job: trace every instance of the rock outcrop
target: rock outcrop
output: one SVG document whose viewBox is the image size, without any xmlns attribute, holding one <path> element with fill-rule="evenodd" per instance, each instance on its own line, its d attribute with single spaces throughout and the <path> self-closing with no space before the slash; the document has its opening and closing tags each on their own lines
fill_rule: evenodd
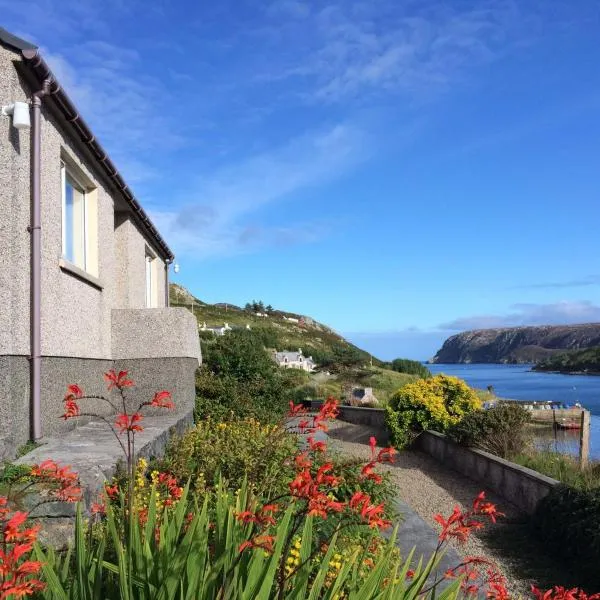
<svg viewBox="0 0 600 600">
<path fill-rule="evenodd" d="M 558 352 L 600 346 L 600 323 L 558 326 L 534 326 L 473 330 L 454 335 L 446 340 L 431 362 L 436 363 L 530 363 L 545 359 Z"/>
</svg>

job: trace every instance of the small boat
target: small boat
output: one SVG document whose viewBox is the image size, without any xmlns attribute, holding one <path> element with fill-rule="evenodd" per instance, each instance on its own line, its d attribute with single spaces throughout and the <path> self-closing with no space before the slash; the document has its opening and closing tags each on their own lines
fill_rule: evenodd
<svg viewBox="0 0 600 600">
<path fill-rule="evenodd" d="M 579 423 L 556 423 L 556 427 L 559 429 L 564 430 L 580 430 L 581 428 L 581 424 Z"/>
</svg>

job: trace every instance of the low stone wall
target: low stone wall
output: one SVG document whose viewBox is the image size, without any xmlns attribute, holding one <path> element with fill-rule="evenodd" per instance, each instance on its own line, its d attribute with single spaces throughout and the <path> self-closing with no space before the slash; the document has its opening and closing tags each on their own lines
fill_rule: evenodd
<svg viewBox="0 0 600 600">
<path fill-rule="evenodd" d="M 385 422 L 385 410 L 381 409 L 346 406 L 343 405 L 339 407 L 339 419 L 353 424 L 369 426 L 370 427 L 380 429 L 382 434 L 388 435 L 387 428 Z"/>
<path fill-rule="evenodd" d="M 450 468 L 478 482 L 500 495 L 515 505 L 527 514 L 533 514 L 540 500 L 546 496 L 560 482 L 551 478 L 532 470 L 483 451 L 459 446 L 442 434 L 432 431 L 425 431 L 417 438 L 416 447 L 430 455 Z"/>
</svg>

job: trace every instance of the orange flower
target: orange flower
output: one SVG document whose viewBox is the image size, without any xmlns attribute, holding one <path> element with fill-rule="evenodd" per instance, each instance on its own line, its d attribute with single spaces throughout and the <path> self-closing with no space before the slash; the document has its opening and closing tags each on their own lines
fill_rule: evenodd
<svg viewBox="0 0 600 600">
<path fill-rule="evenodd" d="M 376 482 L 374 483 L 380 484 L 384 479 L 378 474 L 373 472 L 374 468 L 375 468 L 376 464 L 375 462 L 371 462 L 363 466 L 361 470 L 361 476 L 365 479 L 372 480 Z"/>
<path fill-rule="evenodd" d="M 92 503 L 91 508 L 91 513 L 93 514 L 97 514 L 102 515 L 106 514 L 106 506 L 103 502 L 101 503 Z"/>
<path fill-rule="evenodd" d="M 134 382 L 130 379 L 128 379 L 128 371 L 123 370 L 118 373 L 113 369 L 110 370 L 103 375 L 108 385 L 108 389 L 109 391 L 115 388 L 120 389 L 133 386 Z"/>
<path fill-rule="evenodd" d="M 290 409 L 288 415 L 291 417 L 293 417 L 306 414 L 307 411 L 305 407 L 301 404 L 296 404 L 292 401 L 289 402 Z"/>
<path fill-rule="evenodd" d="M 273 545 L 275 540 L 274 536 L 268 535 L 259 535 L 252 539 L 244 542 L 240 545 L 239 550 L 240 553 L 249 548 L 258 548 L 263 550 L 269 553 L 273 553 Z"/>
<path fill-rule="evenodd" d="M 128 414 L 124 413 L 118 415 L 115 421 L 115 425 L 119 430 L 120 433 L 123 433 L 127 431 L 135 432 L 139 432 L 143 431 L 143 427 L 137 423 L 142 421 L 143 417 L 140 413 L 136 412 L 129 416 Z"/>
<path fill-rule="evenodd" d="M 115 483 L 114 485 L 109 485 L 105 484 L 105 491 L 107 495 L 110 499 L 114 499 L 118 497 L 119 491 L 118 487 Z"/>
<path fill-rule="evenodd" d="M 60 417 L 66 420 L 70 418 L 76 417 L 80 415 L 80 408 L 78 404 L 73 400 L 69 399 L 64 400 L 65 409 L 65 413 Z"/>
<path fill-rule="evenodd" d="M 297 455 L 294 460 L 297 469 L 304 469 L 312 467 L 312 463 L 308 457 L 307 451 Z"/>
<path fill-rule="evenodd" d="M 174 409 L 175 405 L 172 400 L 171 393 L 165 390 L 156 392 L 152 400 L 149 404 L 150 406 L 155 407 L 169 409 Z"/>
<path fill-rule="evenodd" d="M 315 441 L 313 436 L 308 436 L 307 441 L 309 445 L 310 450 L 314 452 L 324 452 L 326 449 L 326 443 L 322 441 Z"/>
<path fill-rule="evenodd" d="M 532 586 L 532 592 L 536 600 L 600 600 L 600 593 L 589 595 L 579 588 L 574 588 L 568 589 L 561 586 L 557 586 L 545 591 L 540 590 L 534 586 Z"/>
</svg>

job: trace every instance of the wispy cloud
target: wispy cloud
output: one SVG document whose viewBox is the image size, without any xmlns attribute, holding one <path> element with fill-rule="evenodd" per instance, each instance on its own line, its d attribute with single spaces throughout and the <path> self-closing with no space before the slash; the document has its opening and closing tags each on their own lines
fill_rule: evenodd
<svg viewBox="0 0 600 600">
<path fill-rule="evenodd" d="M 303 91 L 301 95 L 305 100 L 331 102 L 372 101 L 373 97 L 399 92 L 426 98 L 446 88 L 464 75 L 466 71 L 496 59 L 533 35 L 535 16 L 519 8 L 518 4 L 510 0 L 489 0 L 471 4 L 430 1 L 402 5 L 392 0 L 351 2 L 329 2 L 316 8 L 302 20 L 290 19 L 274 31 L 261 23 L 260 35 L 293 39 L 293 43 L 259 75 L 259 79 L 297 81 Z M 273 6 L 283 6 L 289 4 L 281 0 L 268 7 L 267 17 L 274 15 Z"/>
<path fill-rule="evenodd" d="M 120 47 L 101 41 L 87 41 L 79 44 L 69 51 L 56 53 L 43 49 L 45 57 L 63 87 L 72 98 L 83 116 L 87 119 L 100 140 L 107 144 L 109 150 L 128 178 L 134 180 L 146 179 L 155 175 L 149 161 L 142 163 L 141 158 L 147 157 L 156 149 L 150 140 L 160 140 L 160 147 L 164 152 L 180 147 L 184 142 L 184 137 L 172 129 L 168 116 L 160 113 L 159 106 L 172 106 L 168 91 L 160 81 L 151 75 L 140 75 L 141 59 L 137 51 Z"/>
<path fill-rule="evenodd" d="M 511 289 L 558 289 L 578 287 L 587 287 L 600 285 L 600 275 L 591 275 L 578 279 L 574 279 L 561 281 L 541 282 L 516 286 Z"/>
<path fill-rule="evenodd" d="M 461 318 L 439 325 L 440 329 L 459 331 L 475 329 L 532 325 L 572 324 L 594 322 L 600 322 L 600 306 L 585 300 L 580 301 L 565 301 L 547 304 L 523 303 L 512 305 L 510 313 L 499 315 L 479 315 Z"/>
<path fill-rule="evenodd" d="M 329 181 L 339 176 L 367 157 L 370 151 L 367 138 L 362 130 L 349 124 L 340 124 L 330 128 L 295 138 L 283 146 L 222 169 L 209 178 L 198 181 L 182 196 L 199 199 L 172 211 L 152 210 L 152 217 L 173 241 L 177 251 L 199 258 L 240 253 L 271 245 L 285 245 L 316 240 L 329 230 L 329 223 L 319 219 L 307 221 L 294 217 L 279 225 L 265 225 L 259 222 L 256 213 L 270 204 L 283 201 L 297 191 Z M 291 210 L 290 215 L 303 215 L 303 210 Z"/>
</svg>

